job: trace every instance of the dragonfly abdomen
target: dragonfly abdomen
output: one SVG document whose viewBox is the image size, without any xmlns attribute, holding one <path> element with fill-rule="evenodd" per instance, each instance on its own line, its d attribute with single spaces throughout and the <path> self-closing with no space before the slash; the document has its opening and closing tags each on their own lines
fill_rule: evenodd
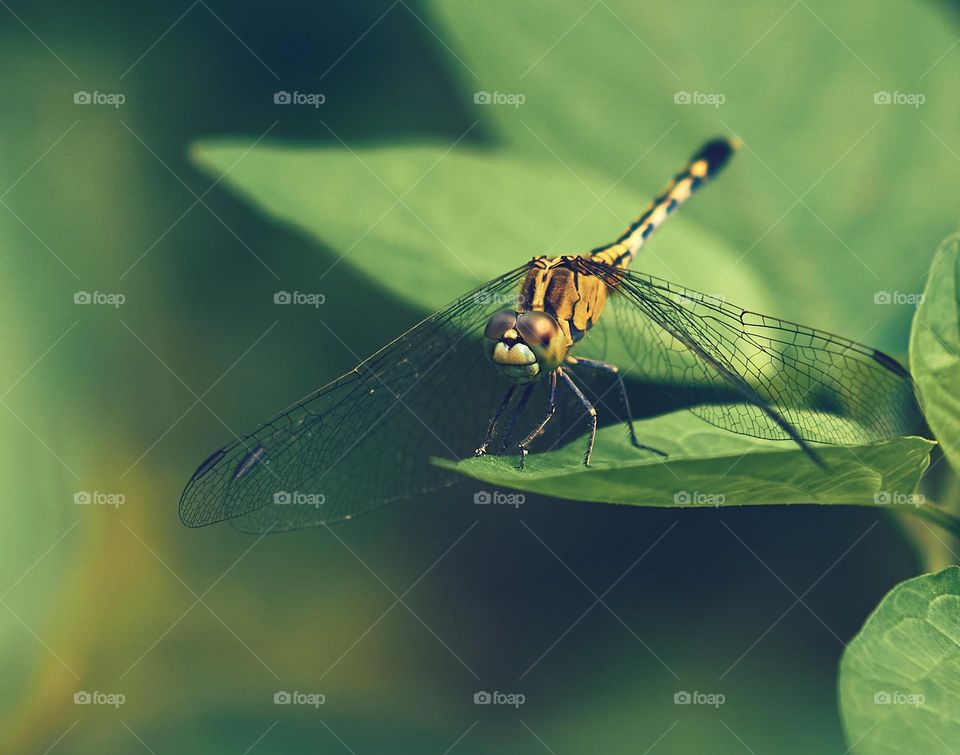
<svg viewBox="0 0 960 755">
<path fill-rule="evenodd" d="M 738 140 L 717 139 L 706 143 L 643 212 L 613 244 L 592 250 L 590 256 L 600 262 L 616 267 L 627 269 L 641 247 L 657 228 L 705 182 L 717 174 L 729 160 L 739 145 Z"/>
</svg>

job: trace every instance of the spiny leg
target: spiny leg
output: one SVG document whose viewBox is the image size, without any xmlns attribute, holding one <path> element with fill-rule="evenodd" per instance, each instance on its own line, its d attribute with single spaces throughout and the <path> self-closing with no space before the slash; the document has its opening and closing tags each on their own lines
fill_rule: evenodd
<svg viewBox="0 0 960 755">
<path fill-rule="evenodd" d="M 525 409 L 536 383 L 529 383 L 524 387 L 503 437 L 502 443 L 497 455 L 502 455 L 505 451 L 518 422 Z"/>
<path fill-rule="evenodd" d="M 549 387 L 547 411 L 545 416 L 541 422 L 524 440 L 520 442 L 519 447 L 521 453 L 520 464 L 520 468 L 523 469 L 530 444 L 544 432 L 545 428 L 554 415 L 556 410 L 556 400 L 557 372 L 555 371 L 549 375 Z"/>
<path fill-rule="evenodd" d="M 590 433 L 586 453 L 584 459 L 584 465 L 589 466 L 590 461 L 597 431 L 597 413 L 595 408 L 563 368 L 558 368 L 556 372 L 559 378 L 563 380 L 567 386 L 577 397 L 588 412 L 590 425 Z"/>
<path fill-rule="evenodd" d="M 578 365 L 605 372 L 613 375 L 617 381 L 621 397 L 626 413 L 626 421 L 629 431 L 631 443 L 638 449 L 649 451 L 666 458 L 668 454 L 660 450 L 640 443 L 637 437 L 635 430 L 625 382 L 616 365 L 597 360 L 567 356 L 567 364 Z"/>
<path fill-rule="evenodd" d="M 501 416 L 507 407 L 516 389 L 516 385 L 511 385 L 502 399 L 490 421 L 488 427 L 483 443 L 475 450 L 475 456 L 479 456 L 484 455 L 495 434 L 497 424 Z"/>
</svg>

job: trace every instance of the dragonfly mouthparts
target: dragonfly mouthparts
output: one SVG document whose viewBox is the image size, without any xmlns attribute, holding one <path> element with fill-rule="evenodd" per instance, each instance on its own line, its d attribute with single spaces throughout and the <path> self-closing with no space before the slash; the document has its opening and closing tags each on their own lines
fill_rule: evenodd
<svg viewBox="0 0 960 755">
<path fill-rule="evenodd" d="M 511 344 L 500 341 L 495 346 L 492 357 L 494 362 L 504 365 L 528 365 L 536 362 L 536 357 L 529 347 L 525 344 L 518 341 Z"/>
</svg>

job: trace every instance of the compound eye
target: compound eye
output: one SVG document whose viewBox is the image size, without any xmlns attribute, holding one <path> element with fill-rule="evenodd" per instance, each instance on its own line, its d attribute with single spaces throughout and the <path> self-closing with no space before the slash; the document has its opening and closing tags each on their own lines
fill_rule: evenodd
<svg viewBox="0 0 960 755">
<path fill-rule="evenodd" d="M 548 371 L 556 368 L 562 363 L 567 351 L 565 340 L 559 325 L 553 317 L 543 312 L 525 312 L 517 318 L 516 328 L 525 342 L 534 353 L 543 368 Z"/>
<path fill-rule="evenodd" d="M 561 335 L 559 325 L 553 317 L 543 312 L 534 311 L 524 313 L 516 320 L 516 327 L 526 343 L 532 348 L 538 347 L 547 348 L 554 339 Z"/>
<path fill-rule="evenodd" d="M 507 331 L 515 328 L 517 324 L 517 315 L 513 310 L 504 309 L 493 314 L 488 321 L 484 333 L 485 338 L 496 341 L 501 339 Z"/>
</svg>

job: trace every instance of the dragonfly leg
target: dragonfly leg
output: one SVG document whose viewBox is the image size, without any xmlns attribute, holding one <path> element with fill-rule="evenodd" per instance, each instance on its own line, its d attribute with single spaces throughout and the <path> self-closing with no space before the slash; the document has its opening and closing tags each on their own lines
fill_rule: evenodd
<svg viewBox="0 0 960 755">
<path fill-rule="evenodd" d="M 618 384 L 620 394 L 626 413 L 626 420 L 632 445 L 639 449 L 648 451 L 663 457 L 668 457 L 667 453 L 655 448 L 640 443 L 635 432 L 631 410 L 624 380 L 616 365 L 597 360 L 567 356 L 567 362 L 572 365 L 578 365 L 605 372 L 614 376 Z"/>
<path fill-rule="evenodd" d="M 589 467 L 597 431 L 597 413 L 595 408 L 563 368 L 559 368 L 555 371 L 559 378 L 563 380 L 567 386 L 577 397 L 586 409 L 589 416 L 590 430 L 590 434 L 584 459 L 584 465 Z"/>
<path fill-rule="evenodd" d="M 549 377 L 549 387 L 547 411 L 545 416 L 538 426 L 520 442 L 519 447 L 521 455 L 520 464 L 520 468 L 523 469 L 530 444 L 543 433 L 547 425 L 554 415 L 556 410 L 556 399 L 557 374 L 555 370 Z"/>
<path fill-rule="evenodd" d="M 509 441 L 515 429 L 520 417 L 523 413 L 536 384 L 531 383 L 526 385 L 521 393 L 513 414 L 503 435 L 502 442 L 498 454 L 501 455 L 505 452 L 509 444 Z"/>
<path fill-rule="evenodd" d="M 488 427 L 483 443 L 475 451 L 475 456 L 480 456 L 485 454 L 489 445 L 492 441 L 496 431 L 497 424 L 501 416 L 507 407 L 516 389 L 516 385 L 511 385 L 505 394 L 490 421 Z"/>
</svg>

